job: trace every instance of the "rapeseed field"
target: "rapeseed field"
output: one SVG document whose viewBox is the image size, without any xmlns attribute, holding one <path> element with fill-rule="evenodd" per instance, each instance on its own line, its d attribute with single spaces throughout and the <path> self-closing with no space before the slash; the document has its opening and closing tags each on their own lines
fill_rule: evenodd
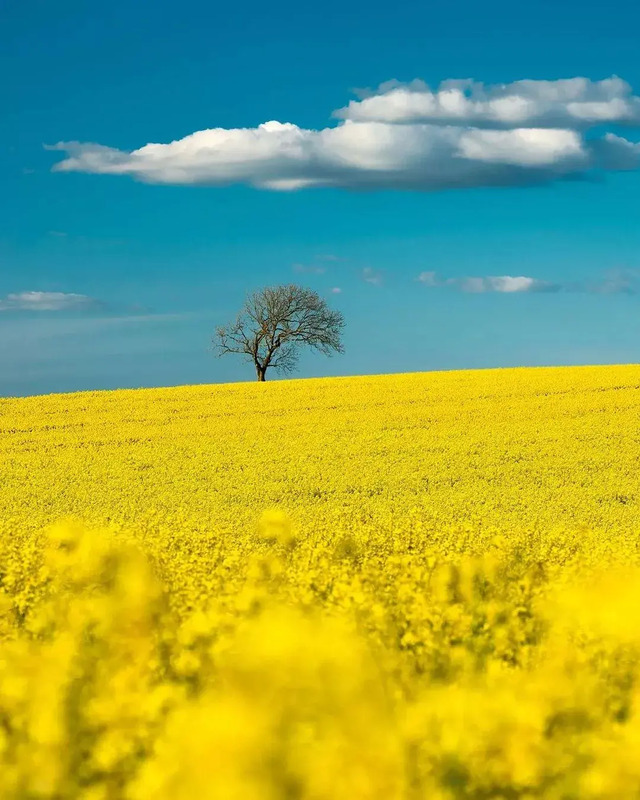
<svg viewBox="0 0 640 800">
<path fill-rule="evenodd" d="M 640 796 L 640 366 L 437 373 L 91 393 L 0 400 L 0 798 L 8 800 L 429 800 L 531 798 L 609 800 Z"/>
</svg>

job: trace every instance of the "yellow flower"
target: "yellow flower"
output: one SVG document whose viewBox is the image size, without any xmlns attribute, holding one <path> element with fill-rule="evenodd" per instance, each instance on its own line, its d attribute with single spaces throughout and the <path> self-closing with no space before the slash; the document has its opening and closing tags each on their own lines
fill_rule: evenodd
<svg viewBox="0 0 640 800">
<path fill-rule="evenodd" d="M 640 561 L 637 476 L 640 366 L 435 373 L 246 385 L 90 393 L 0 400 L 0 797 L 51 800 L 284 800 L 455 800 L 488 798 L 616 800 L 640 795 Z"/>
</svg>

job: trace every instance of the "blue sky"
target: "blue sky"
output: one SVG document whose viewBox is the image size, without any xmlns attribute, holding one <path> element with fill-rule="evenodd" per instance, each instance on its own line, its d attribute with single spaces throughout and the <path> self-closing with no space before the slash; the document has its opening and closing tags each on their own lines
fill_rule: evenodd
<svg viewBox="0 0 640 800">
<path fill-rule="evenodd" d="M 2 9 L 0 64 L 3 73 L 0 166 L 3 214 L 0 232 L 0 394 L 11 395 L 93 388 L 252 380 L 251 370 L 239 361 L 214 359 L 208 350 L 212 329 L 234 315 L 247 289 L 291 280 L 314 287 L 347 318 L 346 355 L 328 359 L 310 354 L 301 360 L 300 376 L 539 364 L 636 362 L 640 348 L 640 205 L 635 94 L 640 94 L 640 63 L 637 58 L 640 8 L 628 0 L 609 10 L 582 2 L 388 3 L 356 2 L 241 4 L 228 7 L 192 0 L 97 4 L 6 0 Z M 416 78 L 436 91 L 443 80 L 474 79 L 475 110 L 457 126 L 425 109 L 430 94 Z M 534 89 L 508 88 L 516 80 L 555 81 L 578 77 L 589 79 L 579 112 L 566 98 L 544 105 Z M 524 123 L 510 124 L 491 111 L 494 98 L 524 93 L 532 109 Z M 150 143 L 166 144 L 212 128 L 225 130 L 199 148 L 190 139 L 175 149 L 129 154 Z M 419 118 L 390 119 L 406 98 L 420 105 Z M 625 111 L 602 118 L 604 102 L 625 103 Z M 296 129 L 255 130 L 271 120 L 296 125 Z M 336 142 L 326 130 L 343 127 L 351 137 Z M 615 75 L 632 88 L 595 84 Z M 513 132 L 523 127 L 538 131 L 533 139 Z"/>
</svg>

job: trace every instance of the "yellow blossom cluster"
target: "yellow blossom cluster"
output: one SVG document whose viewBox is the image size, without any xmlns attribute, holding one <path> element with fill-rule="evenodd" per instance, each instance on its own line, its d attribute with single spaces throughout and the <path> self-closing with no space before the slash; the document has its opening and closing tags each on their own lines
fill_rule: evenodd
<svg viewBox="0 0 640 800">
<path fill-rule="evenodd" d="M 0 797 L 4 800 L 531 800 L 615 800 L 640 796 L 640 366 L 477 371 L 102 392 L 0 400 Z"/>
</svg>

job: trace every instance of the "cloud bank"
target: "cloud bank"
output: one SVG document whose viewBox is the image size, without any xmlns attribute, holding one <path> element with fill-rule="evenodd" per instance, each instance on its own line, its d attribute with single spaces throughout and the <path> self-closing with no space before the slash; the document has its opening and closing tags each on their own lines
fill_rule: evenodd
<svg viewBox="0 0 640 800">
<path fill-rule="evenodd" d="M 102 305 L 98 300 L 85 295 L 73 293 L 30 291 L 11 293 L 0 299 L 0 311 L 54 311 L 87 310 L 98 308 Z"/>
<path fill-rule="evenodd" d="M 433 92 L 426 83 L 419 80 L 406 84 L 395 81 L 387 82 L 359 101 L 352 101 L 345 107 L 334 112 L 335 117 L 359 122 L 418 123 L 496 128 L 582 128 L 605 123 L 640 125 L 640 98 L 633 96 L 630 85 L 616 76 L 599 82 L 579 78 L 551 81 L 522 80 L 507 84 L 487 85 L 471 80 L 446 80 Z"/>
<path fill-rule="evenodd" d="M 527 293 L 583 292 L 593 294 L 637 294 L 640 290 L 640 271 L 627 269 L 609 270 L 602 279 L 597 281 L 567 282 L 555 282 L 542 280 L 527 276 L 489 276 L 444 278 L 434 271 L 423 271 L 416 278 L 423 286 L 433 288 L 447 288 L 468 293 L 478 294 L 491 292 L 508 294 Z"/>
<path fill-rule="evenodd" d="M 61 317 L 63 312 L 77 312 L 73 315 L 76 319 L 80 316 L 90 316 L 95 322 L 99 317 L 106 322 L 158 320 L 177 317 L 183 318 L 185 314 L 164 314 L 156 313 L 145 306 L 139 304 L 125 305 L 108 303 L 102 300 L 82 294 L 76 293 L 37 291 L 25 291 L 9 294 L 0 298 L 0 312 L 60 312 Z"/>
<path fill-rule="evenodd" d="M 589 177 L 596 171 L 637 169 L 640 165 L 640 144 L 610 132 L 597 136 L 587 135 L 593 126 L 618 125 L 640 126 L 640 100 L 623 80 L 615 77 L 597 82 L 582 78 L 553 81 L 522 81 L 489 87 L 473 81 L 446 80 L 435 92 L 419 80 L 407 85 L 390 81 L 368 96 L 332 113 L 340 120 L 335 126 L 317 130 L 301 128 L 290 122 L 268 121 L 254 128 L 201 130 L 168 144 L 151 143 L 129 152 L 94 143 L 62 142 L 48 148 L 67 155 L 53 166 L 54 171 L 123 175 L 148 183 L 221 186 L 244 184 L 263 189 L 290 190 L 314 187 L 335 187 L 347 189 L 409 189 L 425 191 L 468 187 L 526 185 Z"/>
<path fill-rule="evenodd" d="M 425 271 L 419 274 L 417 280 L 427 287 L 446 287 L 456 289 L 468 293 L 482 293 L 493 292 L 510 294 L 515 293 L 542 292 L 557 291 L 560 285 L 526 276 L 494 276 L 451 278 L 442 278 L 434 271 Z"/>
</svg>

